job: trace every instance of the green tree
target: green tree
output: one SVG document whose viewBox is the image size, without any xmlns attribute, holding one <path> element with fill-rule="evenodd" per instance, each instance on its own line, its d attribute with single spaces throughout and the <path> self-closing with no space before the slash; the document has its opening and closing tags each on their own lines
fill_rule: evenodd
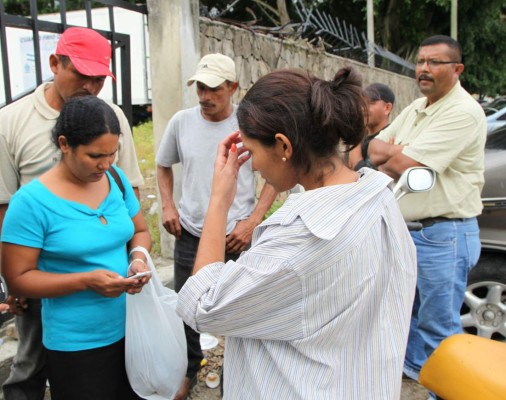
<svg viewBox="0 0 506 400">
<path fill-rule="evenodd" d="M 494 96 L 506 92 L 506 71 L 503 66 L 506 65 L 506 4 L 504 0 L 460 0 L 458 4 L 458 39 L 463 48 L 465 67 L 462 82 L 465 88 L 472 93 Z M 450 35 L 450 22 L 451 0 L 374 0 L 375 38 L 376 43 L 406 59 L 414 62 L 419 43 L 425 38 L 435 34 L 443 34 Z M 270 26 L 280 24 L 279 10 L 280 0 L 200 0 L 201 5 L 210 9 L 214 7 L 219 10 L 225 10 L 228 5 L 235 4 L 223 17 Z M 366 32 L 366 10 L 367 0 L 304 0 L 305 5 L 314 7 L 351 24 L 360 32 Z M 291 0 L 285 0 L 286 10 L 292 21 L 298 21 Z"/>
<path fill-rule="evenodd" d="M 465 70 L 462 76 L 462 81 L 467 90 L 473 93 L 483 95 L 493 96 L 506 93 L 506 45 L 506 6 L 503 0 L 489 0 L 485 2 L 478 0 L 468 0 L 459 2 L 459 40 L 463 47 Z"/>
<path fill-rule="evenodd" d="M 458 4 L 458 39 L 463 49 L 465 69 L 461 79 L 463 85 L 470 93 L 493 96 L 506 93 L 506 71 L 503 67 L 506 63 L 506 3 L 502 0 L 460 0 Z M 439 34 L 450 35 L 450 22 L 451 0 L 374 0 L 376 42 L 391 51 L 414 62 L 420 41 L 432 35 Z M 357 28 L 366 31 L 366 0 L 353 0 L 358 7 L 348 7 L 348 12 L 352 10 L 361 14 L 362 22 Z M 319 7 L 328 7 L 334 15 L 338 15 L 339 9 L 344 6 L 344 0 L 338 1 L 329 0 Z"/>
</svg>

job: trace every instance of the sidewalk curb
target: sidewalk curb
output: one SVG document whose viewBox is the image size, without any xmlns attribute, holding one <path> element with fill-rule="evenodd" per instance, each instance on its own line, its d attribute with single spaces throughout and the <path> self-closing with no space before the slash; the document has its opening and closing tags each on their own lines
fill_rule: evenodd
<svg viewBox="0 0 506 400">
<path fill-rule="evenodd" d="M 7 330 L 13 328 L 8 328 L 9 325 L 13 325 L 15 321 L 11 320 L 0 327 L 0 386 L 3 385 L 9 374 L 13 358 L 17 352 L 18 340 L 7 335 Z M 153 260 L 157 270 L 160 279 L 164 285 L 170 288 L 173 288 L 173 284 L 174 274 L 172 260 L 168 260 L 159 258 Z M 3 400 L 3 394 L 0 388 L 0 400 Z"/>
</svg>

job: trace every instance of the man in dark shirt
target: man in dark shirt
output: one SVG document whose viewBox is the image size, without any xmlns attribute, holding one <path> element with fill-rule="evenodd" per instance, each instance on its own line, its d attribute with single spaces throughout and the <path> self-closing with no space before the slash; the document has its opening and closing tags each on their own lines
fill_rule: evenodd
<svg viewBox="0 0 506 400">
<path fill-rule="evenodd" d="M 364 95 L 368 103 L 367 136 L 364 140 L 361 146 L 358 146 L 349 152 L 349 161 L 351 166 L 357 171 L 363 167 L 375 168 L 372 164 L 367 156 L 367 149 L 370 142 L 380 131 L 389 125 L 389 120 L 395 100 L 395 95 L 388 86 L 381 83 L 374 83 L 365 88 Z"/>
</svg>

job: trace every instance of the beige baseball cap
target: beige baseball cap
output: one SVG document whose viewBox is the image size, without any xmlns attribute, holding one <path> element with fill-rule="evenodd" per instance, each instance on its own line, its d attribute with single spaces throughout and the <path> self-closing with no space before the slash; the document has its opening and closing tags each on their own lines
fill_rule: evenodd
<svg viewBox="0 0 506 400">
<path fill-rule="evenodd" d="M 213 54 L 209 54 L 203 57 L 198 64 L 196 72 L 187 82 L 187 86 L 191 86 L 196 81 L 200 82 L 211 88 L 214 88 L 226 81 L 235 82 L 236 78 L 235 63 L 231 58 L 222 54 L 217 53 Z"/>
</svg>

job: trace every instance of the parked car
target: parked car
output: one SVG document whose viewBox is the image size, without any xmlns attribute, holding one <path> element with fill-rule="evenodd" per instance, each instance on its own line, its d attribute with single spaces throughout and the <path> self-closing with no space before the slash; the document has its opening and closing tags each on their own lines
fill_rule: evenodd
<svg viewBox="0 0 506 400">
<path fill-rule="evenodd" d="M 487 128 L 488 134 L 489 134 L 500 128 L 504 126 L 506 126 L 506 107 L 503 108 L 487 116 Z"/>
<path fill-rule="evenodd" d="M 482 245 L 482 251 L 478 265 L 471 272 L 468 279 L 468 285 L 465 297 L 465 303 L 461 311 L 461 321 L 466 332 L 497 340 L 506 341 L 506 124 L 488 134 L 485 152 L 485 184 L 482 194 L 482 198 L 484 207 L 482 215 L 478 218 L 480 229 L 480 237 Z"/>
<path fill-rule="evenodd" d="M 488 103 L 486 103 L 482 104 L 486 116 L 489 116 L 506 107 L 506 96 L 501 96 Z"/>
</svg>

